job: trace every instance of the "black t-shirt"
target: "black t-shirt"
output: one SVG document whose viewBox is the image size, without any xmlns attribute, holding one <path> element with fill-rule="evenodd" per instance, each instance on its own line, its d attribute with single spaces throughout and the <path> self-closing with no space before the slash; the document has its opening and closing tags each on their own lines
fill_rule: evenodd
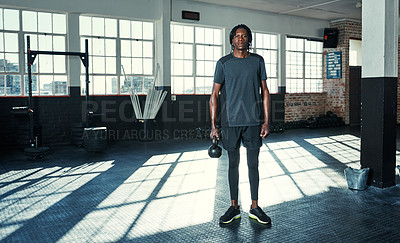
<svg viewBox="0 0 400 243">
<path fill-rule="evenodd" d="M 215 71 L 214 78 L 214 82 L 222 85 L 220 93 L 221 119 L 221 125 L 233 127 L 240 126 L 252 126 L 259 125 L 261 121 L 262 113 L 261 79 L 266 81 L 267 77 L 265 69 L 264 59 L 259 55 L 252 53 L 246 58 L 237 58 L 231 53 L 218 60 Z"/>
</svg>

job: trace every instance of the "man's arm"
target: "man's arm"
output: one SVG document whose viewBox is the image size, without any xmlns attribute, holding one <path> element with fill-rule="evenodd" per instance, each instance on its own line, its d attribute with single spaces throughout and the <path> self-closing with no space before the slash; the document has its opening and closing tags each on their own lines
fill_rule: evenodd
<svg viewBox="0 0 400 243">
<path fill-rule="evenodd" d="M 263 139 L 264 138 L 269 134 L 269 116 L 270 98 L 269 91 L 266 82 L 266 80 L 261 80 L 261 85 L 262 99 L 264 115 L 264 123 L 261 128 L 261 132 L 260 135 Z"/>
<path fill-rule="evenodd" d="M 217 127 L 216 126 L 216 122 L 218 106 L 218 99 L 220 90 L 222 85 L 217 83 L 214 83 L 212 92 L 209 103 L 210 112 L 211 122 L 211 127 L 212 129 L 210 134 L 210 138 L 213 138 L 215 135 L 218 140 L 219 140 L 219 136 Z"/>
</svg>

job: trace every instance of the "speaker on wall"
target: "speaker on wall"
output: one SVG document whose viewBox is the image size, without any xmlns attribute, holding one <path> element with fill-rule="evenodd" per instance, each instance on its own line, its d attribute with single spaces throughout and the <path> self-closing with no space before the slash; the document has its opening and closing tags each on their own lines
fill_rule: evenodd
<svg viewBox="0 0 400 243">
<path fill-rule="evenodd" d="M 336 48 L 338 43 L 338 29 L 334 28 L 325 28 L 324 30 L 323 47 L 324 48 Z"/>
<path fill-rule="evenodd" d="M 183 10 L 182 13 L 182 19 L 185 19 L 199 21 L 200 19 L 200 14 L 199 12 L 187 11 Z"/>
</svg>

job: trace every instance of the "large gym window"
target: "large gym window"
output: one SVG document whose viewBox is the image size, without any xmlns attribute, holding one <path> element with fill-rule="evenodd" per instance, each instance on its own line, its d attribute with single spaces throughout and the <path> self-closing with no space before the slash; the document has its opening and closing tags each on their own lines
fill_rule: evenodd
<svg viewBox="0 0 400 243">
<path fill-rule="evenodd" d="M 22 11 L 22 24 L 25 47 L 24 48 L 24 57 L 26 57 L 26 48 L 27 50 L 26 36 L 30 36 L 30 50 L 47 51 L 53 51 L 66 52 L 66 15 L 62 14 L 28 11 Z M 32 66 L 32 95 L 42 95 L 46 96 L 51 95 L 68 95 L 68 84 L 66 70 L 66 56 L 62 55 L 47 55 L 41 54 L 36 56 L 35 61 Z M 28 79 L 27 70 L 26 68 L 24 77 L 25 90 L 25 94 L 28 94 Z"/>
<path fill-rule="evenodd" d="M 253 40 L 254 52 L 262 56 L 264 59 L 267 75 L 267 85 L 270 93 L 278 93 L 278 48 L 277 39 L 278 41 L 277 35 L 258 33 L 255 32 L 253 36 Z"/>
<path fill-rule="evenodd" d="M 0 9 L 0 96 L 17 96 L 22 94 L 22 89 L 20 67 L 19 56 L 18 33 L 20 29 L 19 16 L 20 13 L 19 10 L 9 9 Z"/>
<path fill-rule="evenodd" d="M 286 37 L 286 93 L 300 93 L 323 92 L 323 43 L 320 41 L 310 40 L 302 38 L 296 38 Z"/>
<path fill-rule="evenodd" d="M 26 36 L 30 35 L 32 50 L 47 51 L 65 51 L 66 41 L 66 15 L 62 14 L 32 11 L 27 11 L 12 9 L 4 9 L 0 8 L 0 96 L 15 96 L 28 95 L 28 79 L 26 61 Z M 48 96 L 57 95 L 68 95 L 68 85 L 66 71 L 66 60 L 65 56 L 38 55 L 32 67 L 32 94 Z"/>
<path fill-rule="evenodd" d="M 173 94 L 211 94 L 212 90 L 214 72 L 216 63 L 222 55 L 222 33 L 221 29 L 201 27 L 188 25 L 172 24 L 171 27 L 171 75 L 172 80 L 171 85 Z"/>
<path fill-rule="evenodd" d="M 94 17 L 80 16 L 79 20 L 80 22 L 81 52 L 85 52 L 85 40 L 88 39 L 89 63 L 89 78 L 90 82 L 89 91 L 91 95 L 96 94 L 100 95 L 111 94 L 118 94 L 118 82 L 116 68 L 116 53 L 117 31 L 117 20 L 108 18 Z M 85 68 L 81 62 L 81 93 L 86 94 L 85 72 Z"/>
<path fill-rule="evenodd" d="M 155 70 L 154 65 L 154 24 L 150 22 L 123 20 L 119 20 L 119 30 L 121 46 L 121 64 L 120 85 L 121 93 L 127 94 L 130 86 L 134 89 L 136 93 L 147 93 L 147 90 L 154 85 Z M 125 76 L 123 71 L 125 71 L 126 77 Z"/>
<path fill-rule="evenodd" d="M 146 90 L 153 85 L 154 75 L 154 24 L 150 22 L 136 21 L 117 19 L 97 17 L 80 16 L 81 51 L 85 50 L 85 39 L 88 39 L 89 45 L 90 64 L 89 66 L 90 82 L 89 93 L 100 95 L 123 94 L 128 94 L 131 87 L 139 94 L 146 93 Z M 81 64 L 81 92 L 85 95 L 85 68 Z"/>
</svg>

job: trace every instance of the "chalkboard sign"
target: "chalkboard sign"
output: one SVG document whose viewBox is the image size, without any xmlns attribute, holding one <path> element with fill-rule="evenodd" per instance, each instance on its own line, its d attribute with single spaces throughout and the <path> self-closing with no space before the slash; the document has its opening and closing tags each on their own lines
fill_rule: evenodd
<svg viewBox="0 0 400 243">
<path fill-rule="evenodd" d="M 328 52 L 327 55 L 327 79 L 340 79 L 341 77 L 341 52 Z"/>
</svg>

